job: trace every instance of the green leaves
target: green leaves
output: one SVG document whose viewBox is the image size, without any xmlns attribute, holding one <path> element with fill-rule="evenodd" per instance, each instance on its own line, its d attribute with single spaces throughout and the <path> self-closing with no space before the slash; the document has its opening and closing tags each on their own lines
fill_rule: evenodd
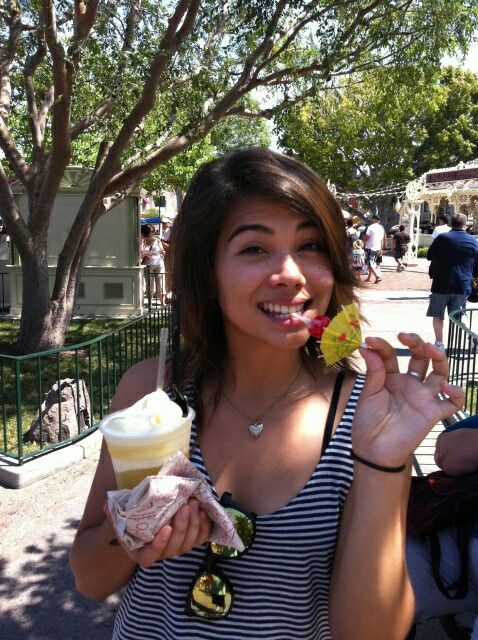
<svg viewBox="0 0 478 640">
<path fill-rule="evenodd" d="M 475 75 L 452 68 L 436 71 L 414 67 L 396 69 L 380 69 L 347 77 L 342 88 L 320 94 L 317 98 L 295 107 L 276 119 L 276 129 L 283 147 L 289 152 L 297 155 L 342 189 L 353 191 L 371 190 L 394 183 L 406 181 L 434 167 L 449 166 L 478 155 L 478 79 Z"/>
</svg>

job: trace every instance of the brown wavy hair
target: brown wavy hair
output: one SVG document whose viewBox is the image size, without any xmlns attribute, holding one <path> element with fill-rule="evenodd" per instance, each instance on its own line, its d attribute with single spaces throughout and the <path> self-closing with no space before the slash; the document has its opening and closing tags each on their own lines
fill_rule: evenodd
<svg viewBox="0 0 478 640">
<path fill-rule="evenodd" d="M 341 208 L 320 177 L 307 166 L 295 159 L 272 151 L 258 148 L 246 148 L 231 152 L 202 166 L 194 176 L 173 226 L 171 238 L 172 278 L 173 288 L 181 300 L 182 368 L 181 382 L 194 381 L 199 390 L 206 380 L 214 385 L 215 397 L 219 399 L 227 354 L 227 348 L 221 311 L 218 303 L 215 273 L 215 256 L 218 239 L 232 206 L 252 196 L 259 196 L 286 206 L 301 215 L 316 226 L 325 240 L 325 245 L 332 267 L 335 282 L 327 314 L 332 317 L 345 305 L 355 301 L 354 287 L 356 281 L 350 265 L 344 221 Z M 318 356 L 316 341 L 312 337 L 302 349 L 304 361 Z M 341 369 L 354 370 L 349 362 L 345 360 L 338 364 Z"/>
</svg>

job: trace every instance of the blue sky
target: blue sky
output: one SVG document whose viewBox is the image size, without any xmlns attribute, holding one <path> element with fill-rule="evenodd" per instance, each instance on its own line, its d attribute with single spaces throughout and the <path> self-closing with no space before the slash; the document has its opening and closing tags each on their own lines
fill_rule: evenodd
<svg viewBox="0 0 478 640">
<path fill-rule="evenodd" d="M 447 56 L 442 60 L 443 64 L 452 64 L 461 68 L 472 71 L 478 74 L 478 42 L 474 42 L 471 46 L 467 56 L 466 56 L 464 60 L 460 58 L 451 58 Z"/>
</svg>

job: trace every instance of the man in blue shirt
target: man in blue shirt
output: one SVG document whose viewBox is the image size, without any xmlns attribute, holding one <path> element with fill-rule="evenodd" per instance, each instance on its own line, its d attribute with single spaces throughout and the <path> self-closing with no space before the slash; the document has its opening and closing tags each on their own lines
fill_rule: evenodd
<svg viewBox="0 0 478 640">
<path fill-rule="evenodd" d="M 478 274 L 478 241 L 472 236 L 466 233 L 467 217 L 461 213 L 455 213 L 452 218 L 450 231 L 437 236 L 429 248 L 426 259 L 431 260 L 431 268 L 432 284 L 430 301 L 426 316 L 433 318 L 433 327 L 435 335 L 435 345 L 444 350 L 443 337 L 444 314 L 446 308 L 449 313 L 466 307 L 467 298 L 471 291 L 473 277 Z"/>
</svg>

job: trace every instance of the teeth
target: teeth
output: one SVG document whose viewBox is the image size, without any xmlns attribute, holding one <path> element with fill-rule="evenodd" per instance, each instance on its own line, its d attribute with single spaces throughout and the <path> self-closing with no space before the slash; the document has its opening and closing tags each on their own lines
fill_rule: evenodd
<svg viewBox="0 0 478 640">
<path fill-rule="evenodd" d="M 271 303 L 263 303 L 259 305 L 263 310 L 269 313 L 273 313 L 280 314 L 285 317 L 289 316 L 293 313 L 300 313 L 302 310 L 304 305 L 292 305 L 290 306 L 273 304 Z"/>
</svg>

